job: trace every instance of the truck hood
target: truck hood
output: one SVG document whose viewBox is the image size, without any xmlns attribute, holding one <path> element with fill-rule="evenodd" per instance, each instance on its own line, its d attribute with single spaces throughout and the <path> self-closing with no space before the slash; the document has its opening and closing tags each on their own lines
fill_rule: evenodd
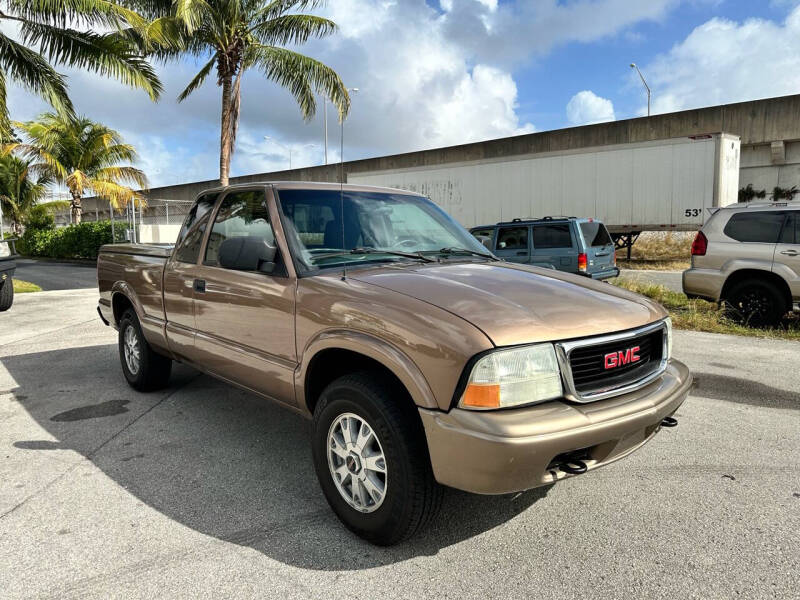
<svg viewBox="0 0 800 600">
<path fill-rule="evenodd" d="M 615 332 L 646 325 L 666 316 L 664 309 L 649 300 L 606 283 L 594 281 L 580 276 L 539 268 L 500 262 L 492 263 L 462 262 L 374 269 L 351 274 L 349 278 L 412 297 L 450 312 L 466 320 L 484 332 L 496 346 L 501 346 L 568 339 Z"/>
</svg>

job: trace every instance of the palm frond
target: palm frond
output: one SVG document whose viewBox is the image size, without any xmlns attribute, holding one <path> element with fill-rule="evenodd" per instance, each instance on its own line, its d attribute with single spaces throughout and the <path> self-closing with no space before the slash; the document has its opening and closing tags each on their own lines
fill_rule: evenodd
<svg viewBox="0 0 800 600">
<path fill-rule="evenodd" d="M 290 14 L 268 20 L 253 27 L 250 31 L 263 45 L 305 44 L 311 37 L 322 38 L 337 32 L 337 25 L 331 20 L 313 15 L 299 14 Z"/>
<path fill-rule="evenodd" d="M 157 100 L 162 90 L 162 86 L 152 66 L 140 56 L 131 42 L 116 34 L 100 34 L 36 23 L 28 22 L 19 27 L 25 44 L 38 46 L 42 52 L 50 61 L 76 68 L 89 70 L 105 76 L 114 78 L 131 87 L 143 89 L 153 100 Z"/>
<path fill-rule="evenodd" d="M 100 181 L 119 183 L 127 183 L 137 185 L 141 190 L 146 190 L 148 186 L 148 181 L 144 172 L 134 167 L 126 166 L 115 166 L 98 170 L 93 177 Z"/>
<path fill-rule="evenodd" d="M 185 26 L 188 32 L 192 32 L 202 24 L 204 18 L 211 9 L 206 0 L 175 0 L 173 7 L 175 18 Z"/>
<path fill-rule="evenodd" d="M 91 179 L 90 184 L 91 188 L 97 196 L 111 203 L 113 209 L 119 209 L 127 205 L 129 202 L 134 201 L 141 206 L 145 205 L 143 195 L 126 186 L 118 184 L 113 182 L 96 179 Z"/>
<path fill-rule="evenodd" d="M 11 125 L 10 117 L 7 105 L 7 94 L 6 79 L 4 70 L 0 67 L 0 144 L 4 144 L 10 140 L 13 133 Z"/>
<path fill-rule="evenodd" d="M 192 93 L 203 84 L 213 67 L 217 58 L 217 54 L 215 54 L 201 69 L 178 97 L 178 102 L 182 102 L 184 100 Z"/>
<path fill-rule="evenodd" d="M 298 103 L 304 118 L 309 121 L 314 115 L 316 108 L 315 91 L 328 97 L 337 108 L 341 119 L 348 114 L 350 106 L 350 99 L 345 86 L 336 72 L 319 61 L 299 53 L 283 48 L 272 46 L 253 46 L 247 58 L 247 62 L 258 69 L 269 79 L 288 89 Z"/>
<path fill-rule="evenodd" d="M 7 76 L 25 88 L 41 97 L 56 110 L 71 115 L 75 113 L 67 92 L 65 80 L 39 53 L 35 52 L 0 33 L 0 69 L 4 70 Z M 7 110 L 4 103 L 3 109 Z"/>
<path fill-rule="evenodd" d="M 125 6 L 121 3 L 108 0 L 6 0 L 11 12 L 22 19 L 31 20 L 47 23 L 60 27 L 75 23 L 113 28 L 128 24 L 135 27 L 144 25 L 145 19 L 135 11 Z"/>
</svg>

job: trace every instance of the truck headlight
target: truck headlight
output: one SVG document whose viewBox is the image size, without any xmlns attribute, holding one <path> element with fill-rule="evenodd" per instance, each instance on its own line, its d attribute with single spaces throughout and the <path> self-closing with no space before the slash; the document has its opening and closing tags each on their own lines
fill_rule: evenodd
<svg viewBox="0 0 800 600">
<path fill-rule="evenodd" d="M 512 407 L 546 401 L 563 396 L 560 372 L 554 346 L 548 343 L 505 350 L 494 351 L 481 358 L 475 363 L 459 405 L 463 408 L 483 410 Z"/>
<path fill-rule="evenodd" d="M 666 358 L 667 360 L 671 359 L 672 355 L 673 341 L 673 331 L 671 318 L 667 317 L 665 320 L 667 341 L 667 354 Z"/>
</svg>

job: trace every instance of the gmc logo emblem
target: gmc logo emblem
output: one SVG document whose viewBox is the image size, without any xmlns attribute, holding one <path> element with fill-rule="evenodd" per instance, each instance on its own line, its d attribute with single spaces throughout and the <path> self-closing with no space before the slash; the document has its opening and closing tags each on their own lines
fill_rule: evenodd
<svg viewBox="0 0 800 600">
<path fill-rule="evenodd" d="M 618 367 L 627 364 L 638 362 L 642 359 L 638 354 L 640 350 L 639 345 L 625 350 L 609 353 L 604 356 L 604 366 L 606 370 Z"/>
</svg>

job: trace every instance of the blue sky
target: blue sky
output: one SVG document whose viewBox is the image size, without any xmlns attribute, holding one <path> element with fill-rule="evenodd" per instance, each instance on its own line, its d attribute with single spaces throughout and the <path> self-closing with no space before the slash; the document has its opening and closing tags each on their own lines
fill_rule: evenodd
<svg viewBox="0 0 800 600">
<path fill-rule="evenodd" d="M 600 96 L 613 100 L 616 117 L 620 119 L 640 116 L 646 94 L 638 78 L 628 65 L 633 61 L 643 68 L 657 56 L 667 53 L 675 44 L 683 40 L 697 27 L 714 18 L 723 18 L 738 22 L 756 18 L 783 21 L 792 3 L 745 0 L 700 1 L 680 3 L 673 10 L 667 11 L 663 19 L 655 21 L 643 21 L 625 29 L 622 33 L 587 43 L 574 42 L 555 49 L 543 58 L 534 60 L 513 72 L 519 95 L 519 108 L 517 112 L 522 120 L 535 123 L 540 130 L 569 126 L 564 108 L 574 94 L 587 88 Z M 659 90 L 653 89 L 654 99 Z"/>
<path fill-rule="evenodd" d="M 627 66 L 633 61 L 640 66 L 652 88 L 654 113 L 800 92 L 800 0 L 332 0 L 322 12 L 341 26 L 335 37 L 310 43 L 301 50 L 335 67 L 349 87 L 360 87 L 346 124 L 345 159 L 350 159 L 424 149 L 645 114 L 646 96 L 637 75 Z M 212 78 L 183 104 L 174 100 L 200 66 L 184 60 L 158 69 L 166 90 L 158 105 L 114 82 L 84 72 L 68 71 L 72 98 L 79 111 L 118 130 L 138 148 L 152 186 L 216 178 L 218 173 L 218 139 L 220 91 Z M 288 153 L 281 145 L 263 140 L 266 135 L 293 147 L 294 167 L 323 163 L 321 109 L 312 121 L 304 122 L 290 94 L 252 72 L 244 78 L 240 133 L 232 167 L 232 175 L 267 172 L 288 167 Z M 13 86 L 8 99 L 14 119 L 29 120 L 47 107 Z M 339 160 L 339 125 L 331 113 L 329 158 Z"/>
</svg>

